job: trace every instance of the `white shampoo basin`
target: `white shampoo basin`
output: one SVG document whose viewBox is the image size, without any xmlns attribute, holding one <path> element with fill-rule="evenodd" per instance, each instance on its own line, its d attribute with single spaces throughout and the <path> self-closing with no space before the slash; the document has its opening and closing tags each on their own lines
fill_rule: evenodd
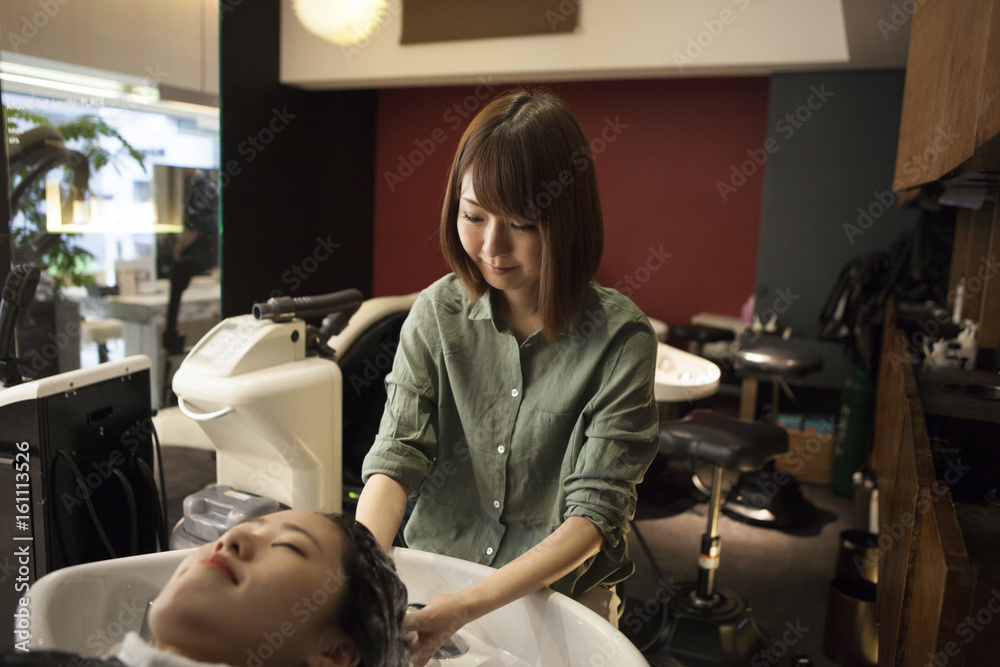
<svg viewBox="0 0 1000 667">
<path fill-rule="evenodd" d="M 654 397 L 657 402 L 672 402 L 693 401 L 713 395 L 718 390 L 721 372 L 718 366 L 707 359 L 661 342 L 658 346 L 654 386 Z"/>
<path fill-rule="evenodd" d="M 115 652 L 127 631 L 139 631 L 148 601 L 156 595 L 189 550 L 178 550 L 154 554 L 128 557 L 68 567 L 46 575 L 33 585 L 27 596 L 31 634 L 28 646 L 33 650 L 54 649 L 96 656 Z M 586 665 L 595 660 L 620 667 L 649 665 L 628 639 L 599 616 L 564 595 L 546 590 L 526 597 L 464 626 L 458 633 L 470 646 L 463 656 L 429 663 L 450 666 Z M 492 568 L 444 556 L 397 547 L 393 553 L 397 568 L 408 589 L 410 603 L 427 603 L 437 594 L 456 592 L 492 573 Z"/>
</svg>

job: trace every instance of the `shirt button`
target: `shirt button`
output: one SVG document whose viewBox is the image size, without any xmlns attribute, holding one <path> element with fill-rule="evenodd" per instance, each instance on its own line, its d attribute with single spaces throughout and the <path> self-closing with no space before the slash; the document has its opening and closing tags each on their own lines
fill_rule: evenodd
<svg viewBox="0 0 1000 667">
<path fill-rule="evenodd" d="M 498 500 L 495 500 L 493 504 L 495 508 L 500 508 L 501 504 Z"/>
<path fill-rule="evenodd" d="M 505 448 L 503 445 L 499 445 L 497 449 L 500 454 L 502 454 L 505 452 Z"/>
<path fill-rule="evenodd" d="M 491 547 L 488 547 L 486 550 L 486 554 L 488 555 L 492 555 L 494 551 L 495 550 Z"/>
<path fill-rule="evenodd" d="M 518 389 L 515 388 L 511 390 L 511 396 L 516 398 L 519 394 L 519 393 Z"/>
</svg>

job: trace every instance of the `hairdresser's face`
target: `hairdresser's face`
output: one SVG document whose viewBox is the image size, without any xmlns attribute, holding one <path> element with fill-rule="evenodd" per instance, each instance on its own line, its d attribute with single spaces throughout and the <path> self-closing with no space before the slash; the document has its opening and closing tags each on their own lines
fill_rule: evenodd
<svg viewBox="0 0 1000 667">
<path fill-rule="evenodd" d="M 517 295 L 537 299 L 538 286 L 541 267 L 542 245 L 537 225 L 528 221 L 500 217 L 479 205 L 473 186 L 471 172 L 466 172 L 461 184 L 458 219 L 457 223 L 459 234 L 464 250 L 475 263 L 489 285 L 511 296 Z"/>
<path fill-rule="evenodd" d="M 186 557 L 154 602 L 149 624 L 160 648 L 198 660 L 239 665 L 304 664 L 308 656 L 331 650 L 344 638 L 329 623 L 345 582 L 341 556 L 344 546 L 342 532 L 329 519 L 309 512 L 292 510 L 272 514 L 235 526 L 215 542 L 205 545 Z"/>
</svg>

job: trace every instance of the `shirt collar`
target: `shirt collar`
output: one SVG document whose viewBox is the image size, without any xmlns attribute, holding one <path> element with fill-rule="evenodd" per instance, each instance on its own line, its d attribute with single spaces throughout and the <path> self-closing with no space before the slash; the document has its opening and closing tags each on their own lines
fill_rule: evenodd
<svg viewBox="0 0 1000 667">
<path fill-rule="evenodd" d="M 474 302 L 469 310 L 468 319 L 473 320 L 483 320 L 492 319 L 493 315 L 492 310 L 491 295 L 491 291 L 488 287 L 487 290 Z"/>
</svg>

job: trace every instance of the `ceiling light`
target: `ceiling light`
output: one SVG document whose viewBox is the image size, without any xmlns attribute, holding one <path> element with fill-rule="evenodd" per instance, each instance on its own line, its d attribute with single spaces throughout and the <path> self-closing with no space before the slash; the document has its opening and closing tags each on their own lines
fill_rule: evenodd
<svg viewBox="0 0 1000 667">
<path fill-rule="evenodd" d="M 307 30 L 320 37 L 335 44 L 346 45 L 355 44 L 369 38 L 383 20 L 388 8 L 388 0 L 293 0 L 293 7 L 299 20 Z"/>
</svg>

